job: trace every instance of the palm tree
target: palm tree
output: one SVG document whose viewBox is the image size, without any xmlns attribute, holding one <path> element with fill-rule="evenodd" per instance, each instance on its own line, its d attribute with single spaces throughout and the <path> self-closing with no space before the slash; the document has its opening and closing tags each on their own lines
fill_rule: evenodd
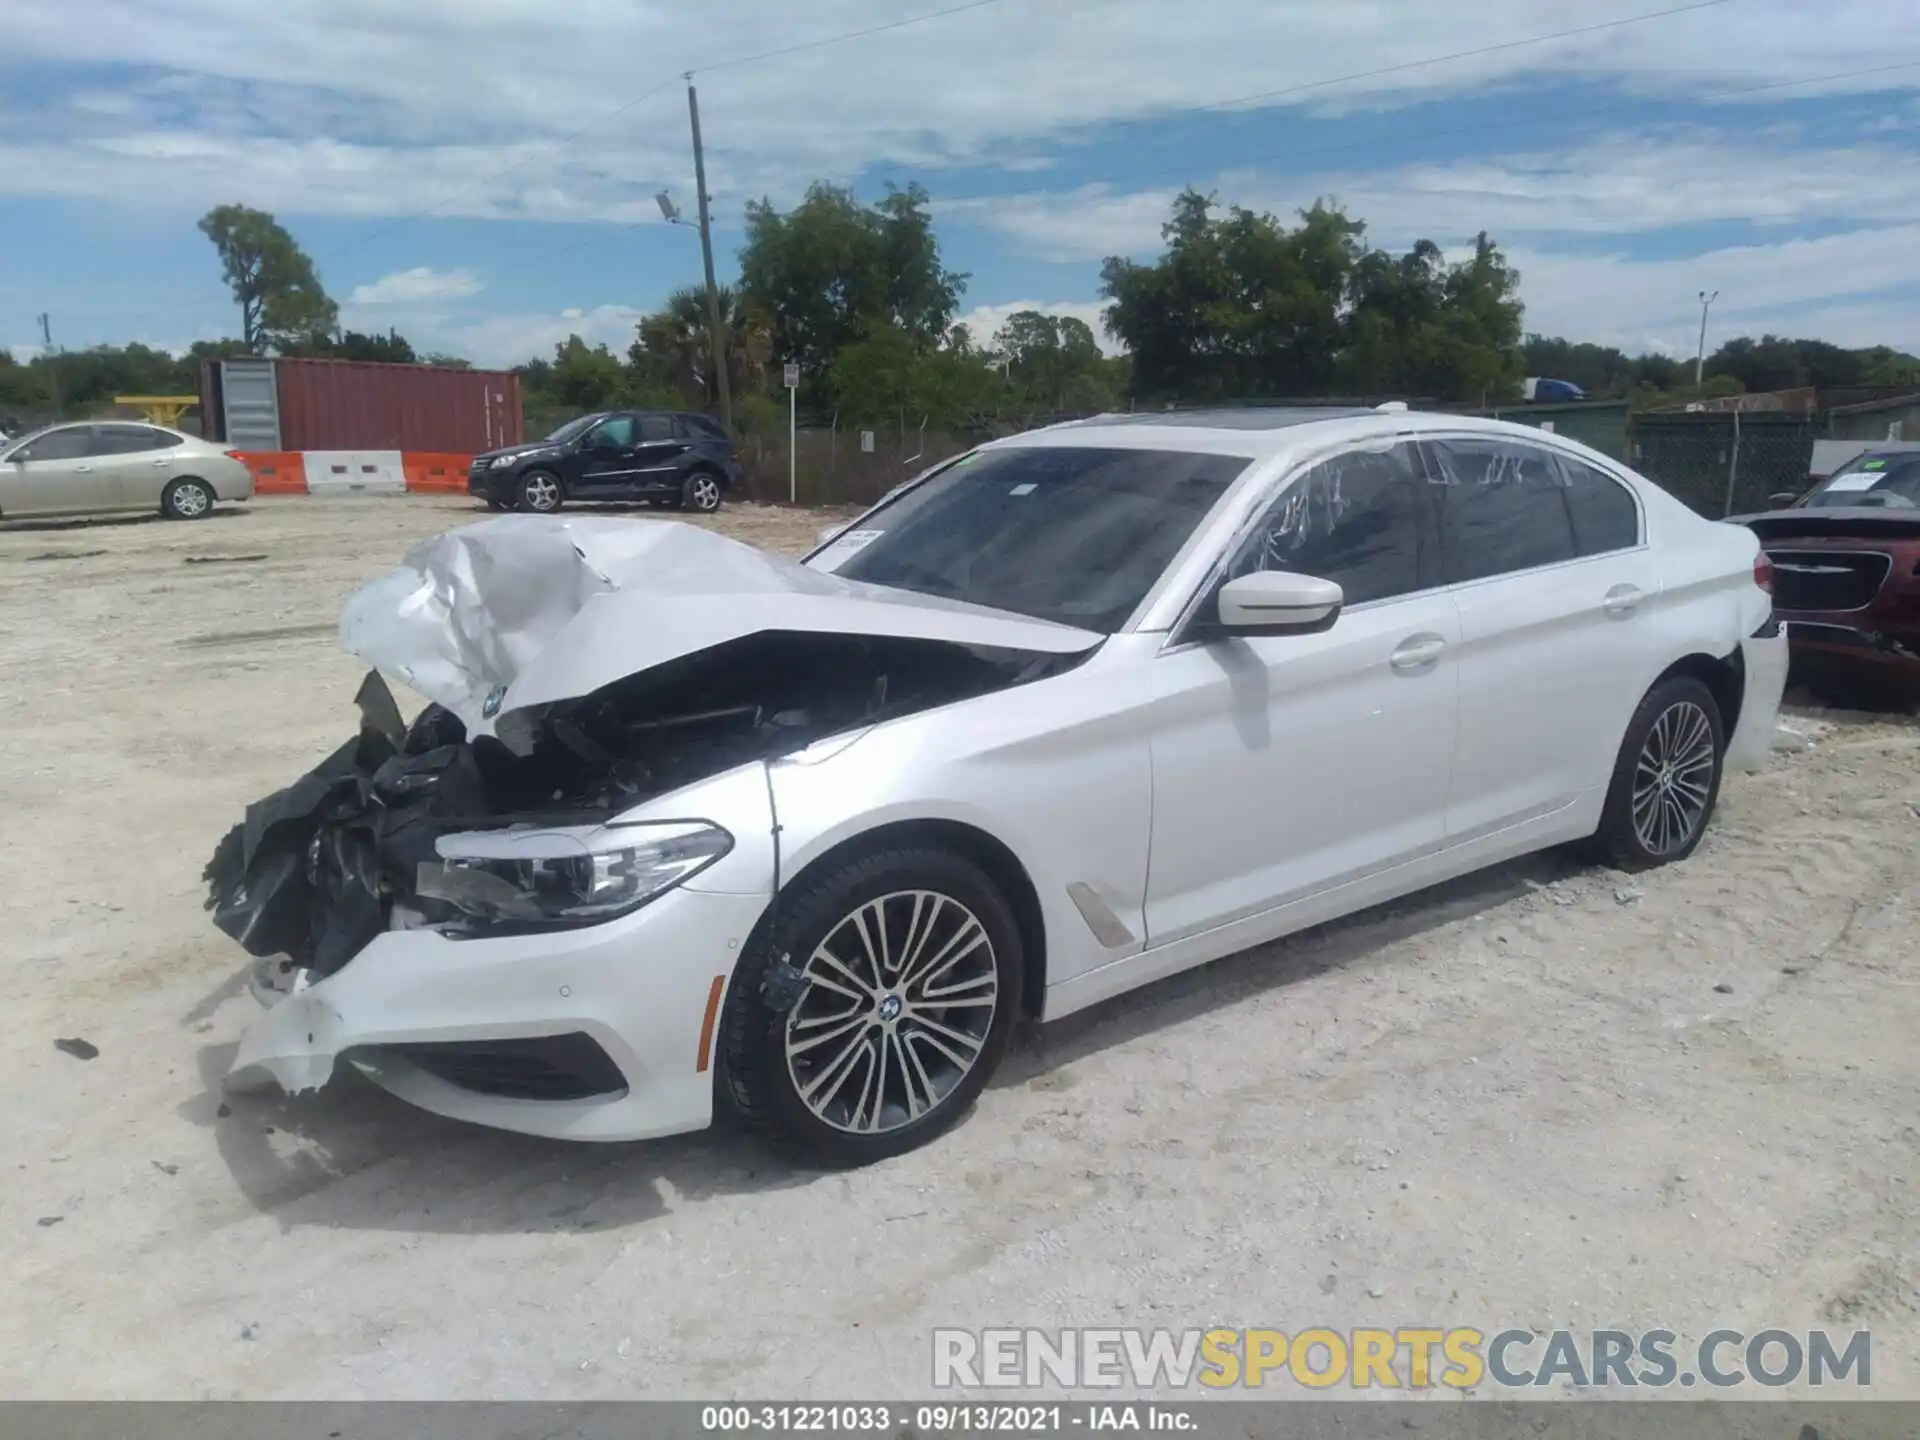
<svg viewBox="0 0 1920 1440">
<path fill-rule="evenodd" d="M 713 384 L 706 295 L 702 288 L 686 287 L 672 293 L 661 311 L 644 317 L 637 326 L 638 349 L 663 364 L 677 390 L 695 407 L 705 407 L 717 402 L 717 388 Z M 735 393 L 742 394 L 760 389 L 772 351 L 772 329 L 764 314 L 743 295 L 729 287 L 719 287 L 718 300 L 725 327 L 729 383 Z"/>
</svg>

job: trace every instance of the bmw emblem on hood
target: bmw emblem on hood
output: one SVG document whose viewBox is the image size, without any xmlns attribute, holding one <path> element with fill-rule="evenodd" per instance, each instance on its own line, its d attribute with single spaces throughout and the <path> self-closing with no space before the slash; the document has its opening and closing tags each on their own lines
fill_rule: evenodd
<svg viewBox="0 0 1920 1440">
<path fill-rule="evenodd" d="M 491 719 L 498 715 L 508 687 L 501 685 L 493 688 L 485 697 L 482 708 L 482 718 Z"/>
</svg>

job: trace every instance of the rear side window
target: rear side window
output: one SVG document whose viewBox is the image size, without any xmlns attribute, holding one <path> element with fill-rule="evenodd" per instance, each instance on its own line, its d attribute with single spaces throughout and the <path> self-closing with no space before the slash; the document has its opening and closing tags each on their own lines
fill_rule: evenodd
<svg viewBox="0 0 1920 1440">
<path fill-rule="evenodd" d="M 707 416 L 700 414 L 688 414 L 682 418 L 696 438 L 724 440 L 728 437 L 718 422 Z"/>
<path fill-rule="evenodd" d="M 1400 444 L 1387 451 L 1351 451 L 1321 462 L 1289 484 L 1233 558 L 1227 579 L 1259 571 L 1284 571 L 1331 580 L 1341 585 L 1347 606 L 1409 594 L 1439 583 L 1440 569 L 1430 487 L 1421 475 L 1412 445 Z"/>
<path fill-rule="evenodd" d="M 12 461 L 31 462 L 82 458 L 90 453 L 90 440 L 88 428 L 82 425 L 65 429 L 50 431 L 12 454 Z"/>
<path fill-rule="evenodd" d="M 149 427 L 128 425 L 103 425 L 95 427 L 91 453 L 101 456 L 136 453 L 166 448 L 173 443 L 173 438 Z"/>
<path fill-rule="evenodd" d="M 1426 442 L 1431 470 L 1440 487 L 1447 523 L 1447 582 L 1461 583 L 1572 560 L 1578 553 L 1563 477 L 1554 456 L 1543 449 L 1509 441 L 1474 437 Z"/>
<path fill-rule="evenodd" d="M 656 442 L 674 439 L 674 422 L 672 417 L 663 415 L 644 415 L 639 418 L 639 439 L 643 442 Z"/>
<path fill-rule="evenodd" d="M 1554 456 L 1566 484 L 1565 492 L 1578 554 L 1583 557 L 1630 549 L 1639 544 L 1639 518 L 1637 501 L 1625 485 L 1594 467 L 1566 456 Z"/>
</svg>

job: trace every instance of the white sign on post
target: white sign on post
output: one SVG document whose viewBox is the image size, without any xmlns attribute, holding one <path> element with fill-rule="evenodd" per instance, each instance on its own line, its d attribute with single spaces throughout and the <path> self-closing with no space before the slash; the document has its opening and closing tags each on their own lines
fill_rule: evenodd
<svg viewBox="0 0 1920 1440">
<path fill-rule="evenodd" d="M 871 430 L 861 430 L 860 435 L 860 452 L 870 454 L 875 452 L 875 433 Z"/>
<path fill-rule="evenodd" d="M 797 504 L 797 388 L 800 382 L 800 366 L 793 361 L 784 364 L 784 383 L 789 392 L 789 452 L 790 504 Z"/>
</svg>

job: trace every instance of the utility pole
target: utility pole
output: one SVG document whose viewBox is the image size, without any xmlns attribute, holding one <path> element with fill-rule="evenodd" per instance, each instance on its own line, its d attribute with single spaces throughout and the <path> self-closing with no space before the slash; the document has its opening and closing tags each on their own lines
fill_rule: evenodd
<svg viewBox="0 0 1920 1440">
<path fill-rule="evenodd" d="M 695 161 L 699 227 L 703 251 L 712 358 L 721 411 L 721 422 L 730 437 L 734 435 L 724 322 L 719 303 L 711 236 L 709 206 L 697 96 L 692 80 L 692 72 L 686 72 L 693 147 Z"/>
<path fill-rule="evenodd" d="M 47 360 L 54 420 L 61 418 L 62 410 L 58 362 L 51 337 L 50 314 L 43 312 L 36 317 L 41 328 L 45 353 Z"/>
<path fill-rule="evenodd" d="M 1717 300 L 1718 290 L 1709 293 L 1705 291 L 1698 292 L 1702 310 L 1696 364 L 1695 384 L 1698 388 L 1703 382 L 1704 360 L 1704 351 L 1709 308 Z"/>
</svg>

